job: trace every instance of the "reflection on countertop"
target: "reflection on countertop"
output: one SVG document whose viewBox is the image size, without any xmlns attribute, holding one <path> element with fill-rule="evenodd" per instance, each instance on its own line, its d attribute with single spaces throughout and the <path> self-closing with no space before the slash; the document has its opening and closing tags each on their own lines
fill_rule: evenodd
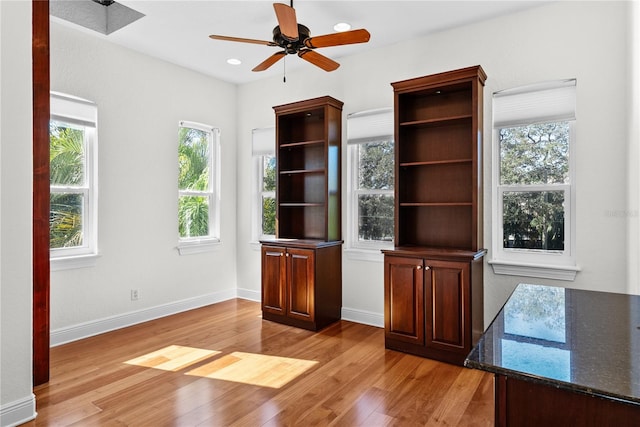
<svg viewBox="0 0 640 427">
<path fill-rule="evenodd" d="M 588 291 L 538 285 L 521 284 L 516 289 L 466 360 L 466 366 L 524 380 L 534 381 L 555 387 L 640 405 L 640 296 Z"/>
</svg>

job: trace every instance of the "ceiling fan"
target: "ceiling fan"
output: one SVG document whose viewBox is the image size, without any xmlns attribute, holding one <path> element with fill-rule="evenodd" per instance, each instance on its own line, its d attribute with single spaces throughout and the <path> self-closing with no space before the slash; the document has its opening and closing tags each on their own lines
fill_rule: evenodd
<svg viewBox="0 0 640 427">
<path fill-rule="evenodd" d="M 361 29 L 311 37 L 309 28 L 297 22 L 296 13 L 291 0 L 291 6 L 281 3 L 273 3 L 278 25 L 273 30 L 273 41 L 267 41 L 218 35 L 210 35 L 210 39 L 258 44 L 283 48 L 252 69 L 254 72 L 266 70 L 288 54 L 296 54 L 301 58 L 326 71 L 333 71 L 338 68 L 340 64 L 314 50 L 319 48 L 368 42 L 371 34 L 365 29 Z"/>
</svg>

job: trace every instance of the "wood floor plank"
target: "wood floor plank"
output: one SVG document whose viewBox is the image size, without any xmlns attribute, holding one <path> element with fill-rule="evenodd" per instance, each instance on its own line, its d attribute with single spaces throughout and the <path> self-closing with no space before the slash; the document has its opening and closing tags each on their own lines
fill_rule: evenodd
<svg viewBox="0 0 640 427">
<path fill-rule="evenodd" d="M 493 425 L 493 396 L 492 377 L 488 374 L 385 349 L 383 329 L 345 321 L 338 322 L 317 333 L 262 320 L 259 303 L 236 299 L 55 347 L 51 352 L 51 381 L 35 388 L 38 417 L 26 426 L 97 426 L 158 427 L 223 426 L 244 427 L 267 426 L 398 426 L 407 425 L 484 427 Z"/>
</svg>

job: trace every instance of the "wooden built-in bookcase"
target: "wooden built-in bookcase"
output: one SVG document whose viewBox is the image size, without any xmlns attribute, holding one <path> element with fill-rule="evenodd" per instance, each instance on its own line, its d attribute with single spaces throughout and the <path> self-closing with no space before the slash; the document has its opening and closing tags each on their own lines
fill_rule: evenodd
<svg viewBox="0 0 640 427">
<path fill-rule="evenodd" d="M 341 176 L 340 166 L 342 102 L 329 97 L 325 97 L 274 107 L 276 115 L 277 165 L 277 188 L 276 192 L 277 214 L 277 234 L 279 238 L 316 239 L 326 241 L 336 241 L 341 239 L 341 190 L 340 186 Z"/>
<path fill-rule="evenodd" d="M 393 83 L 395 116 L 395 249 L 385 251 L 385 339 L 386 347 L 460 364 L 482 332 L 482 259 L 486 251 L 482 246 L 482 111 L 483 89 L 486 75 L 480 66 L 476 66 Z"/>
<path fill-rule="evenodd" d="M 341 318 L 341 180 L 341 163 L 342 101 L 326 96 L 274 107 L 276 119 L 276 240 L 262 241 L 262 296 L 263 318 L 313 330 L 317 330 Z"/>
<path fill-rule="evenodd" d="M 419 246 L 474 250 L 482 247 L 482 222 L 481 177 L 480 162 L 482 114 L 480 101 L 483 79 L 470 69 L 472 76 L 465 77 L 447 74 L 400 82 L 393 84 L 396 95 L 396 150 L 398 186 L 396 209 L 396 246 Z M 458 76 L 464 80 L 459 83 Z"/>
</svg>

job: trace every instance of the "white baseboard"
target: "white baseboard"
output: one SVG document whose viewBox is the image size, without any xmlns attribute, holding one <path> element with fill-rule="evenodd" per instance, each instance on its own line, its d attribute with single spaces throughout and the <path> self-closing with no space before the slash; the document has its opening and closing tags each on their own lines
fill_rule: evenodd
<svg viewBox="0 0 640 427">
<path fill-rule="evenodd" d="M 239 293 L 235 288 L 230 290 L 217 292 L 201 296 L 135 311 L 62 328 L 51 331 L 50 338 L 50 345 L 53 347 L 70 342 L 118 329 L 189 310 L 232 299 L 237 297 Z"/>
<path fill-rule="evenodd" d="M 240 288 L 238 288 L 237 291 L 237 297 L 240 298 L 252 301 L 260 302 L 261 300 L 261 292 L 259 291 L 252 290 Z"/>
<path fill-rule="evenodd" d="M 342 311 L 341 314 L 342 320 L 346 320 L 377 327 L 384 327 L 384 314 L 377 313 L 361 310 L 342 307 Z"/>
<path fill-rule="evenodd" d="M 346 320 L 377 327 L 384 327 L 384 315 L 382 314 L 361 310 L 342 307 L 341 314 L 342 320 Z M 252 290 L 238 288 L 237 293 L 239 298 L 260 302 L 261 300 L 261 292 Z"/>
<path fill-rule="evenodd" d="M 214 293 L 135 311 L 58 329 L 51 331 L 49 344 L 53 347 L 74 341 L 159 318 L 235 298 L 240 298 L 259 302 L 261 298 L 261 292 L 253 290 L 238 288 Z M 384 327 L 384 315 L 377 313 L 343 307 L 341 313 L 342 319 L 377 327 Z"/>
<path fill-rule="evenodd" d="M 14 427 L 23 424 L 36 418 L 36 400 L 34 394 L 31 394 L 20 400 L 8 403 L 0 407 L 0 427 Z"/>
</svg>

